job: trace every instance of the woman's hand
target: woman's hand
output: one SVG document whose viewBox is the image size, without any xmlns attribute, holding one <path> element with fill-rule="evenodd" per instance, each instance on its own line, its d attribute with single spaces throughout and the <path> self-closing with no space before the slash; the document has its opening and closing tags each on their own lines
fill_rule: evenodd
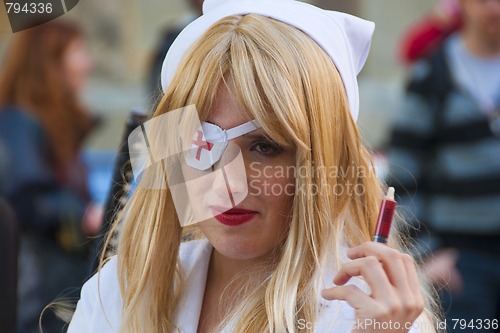
<svg viewBox="0 0 500 333">
<path fill-rule="evenodd" d="M 348 250 L 347 255 L 352 261 L 342 265 L 333 282 L 338 286 L 323 290 L 322 294 L 325 299 L 347 301 L 355 310 L 356 324 L 352 332 L 362 332 L 399 333 L 408 332 L 411 326 L 424 309 L 424 302 L 422 296 L 413 258 L 409 255 L 401 253 L 383 244 L 374 242 L 367 242 Z M 371 289 L 371 294 L 369 295 L 353 285 L 345 285 L 353 276 L 361 276 Z"/>
</svg>

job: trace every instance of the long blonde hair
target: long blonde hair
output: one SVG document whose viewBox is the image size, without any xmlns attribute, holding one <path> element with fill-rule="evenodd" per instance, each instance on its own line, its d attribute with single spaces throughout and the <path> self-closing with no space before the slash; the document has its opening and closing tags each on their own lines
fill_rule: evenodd
<svg viewBox="0 0 500 333">
<path fill-rule="evenodd" d="M 319 286 L 316 282 L 323 273 L 320 269 L 325 262 L 341 262 L 341 245 L 355 246 L 372 239 L 383 189 L 376 177 L 369 152 L 362 146 L 357 127 L 350 114 L 344 88 L 339 74 L 330 58 L 312 39 L 294 27 L 266 17 L 251 15 L 226 17 L 212 26 L 186 54 L 156 111 L 155 116 L 195 103 L 202 121 L 207 117 L 219 85 L 230 78 L 237 97 L 241 104 L 262 126 L 271 139 L 279 144 L 293 145 L 296 150 L 296 167 L 303 171 L 296 179 L 295 188 L 314 189 L 355 188 L 362 189 L 355 194 L 344 191 L 340 194 L 326 191 L 316 194 L 309 191 L 297 191 L 294 197 L 288 235 L 280 250 L 279 260 L 274 264 L 267 279 L 261 282 L 235 310 L 237 321 L 235 332 L 299 332 L 297 318 L 314 323 L 318 310 Z M 178 257 L 181 241 L 189 230 L 181 229 L 169 189 L 147 189 L 139 187 L 125 209 L 123 228 L 117 251 L 119 280 L 123 299 L 122 332 L 176 332 L 175 317 L 179 301 L 184 289 L 184 274 Z M 158 163 L 145 172 L 161 180 L 162 167 Z M 390 246 L 400 248 L 400 242 L 396 231 L 388 242 Z M 328 171 L 331 166 L 343 171 L 332 178 Z"/>
</svg>

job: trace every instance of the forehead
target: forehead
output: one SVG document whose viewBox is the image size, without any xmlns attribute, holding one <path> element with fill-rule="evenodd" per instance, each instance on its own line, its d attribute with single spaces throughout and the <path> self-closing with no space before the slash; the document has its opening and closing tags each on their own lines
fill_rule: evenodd
<svg viewBox="0 0 500 333">
<path fill-rule="evenodd" d="M 208 116 L 207 121 L 217 125 L 223 129 L 229 129 L 252 120 L 252 118 L 245 110 L 238 100 L 237 96 L 230 84 L 221 83 L 218 88 L 214 102 Z"/>
</svg>

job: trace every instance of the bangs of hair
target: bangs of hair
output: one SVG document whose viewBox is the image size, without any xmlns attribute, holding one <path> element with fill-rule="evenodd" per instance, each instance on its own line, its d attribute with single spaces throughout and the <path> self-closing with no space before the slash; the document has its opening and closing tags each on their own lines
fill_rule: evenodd
<svg viewBox="0 0 500 333">
<path fill-rule="evenodd" d="M 320 47 L 303 32 L 282 22 L 255 14 L 227 16 L 210 27 L 188 51 L 175 74 L 159 109 L 172 110 L 186 105 L 195 104 L 201 121 L 205 121 L 208 117 L 220 85 L 224 84 L 234 92 L 238 101 L 251 118 L 258 120 L 271 140 L 283 146 L 295 147 L 299 150 L 310 151 L 310 140 L 308 112 L 303 112 L 313 105 L 304 91 L 310 91 L 314 84 L 316 78 L 336 70 L 331 60 Z M 316 54 L 320 54 L 322 65 L 311 66 L 306 51 Z M 293 40 L 289 43 L 278 43 L 277 40 Z"/>
</svg>

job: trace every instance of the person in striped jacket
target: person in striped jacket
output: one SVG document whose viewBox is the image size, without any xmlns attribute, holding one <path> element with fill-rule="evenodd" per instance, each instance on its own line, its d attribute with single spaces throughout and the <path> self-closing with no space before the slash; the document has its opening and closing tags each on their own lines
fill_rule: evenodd
<svg viewBox="0 0 500 333">
<path fill-rule="evenodd" d="M 450 288 L 450 293 L 443 293 L 444 309 L 448 310 L 448 318 L 474 320 L 499 318 L 500 282 L 500 165 L 500 0 L 461 0 L 460 4 L 464 17 L 464 26 L 458 33 L 449 37 L 437 51 L 414 65 L 402 108 L 394 123 L 388 151 L 391 174 L 389 182 L 395 186 L 406 216 L 414 219 L 416 228 L 412 232 L 431 253 L 427 260 L 427 270 L 431 279 L 438 285 L 445 285 Z M 475 331 L 471 327 L 459 332 Z"/>
</svg>

